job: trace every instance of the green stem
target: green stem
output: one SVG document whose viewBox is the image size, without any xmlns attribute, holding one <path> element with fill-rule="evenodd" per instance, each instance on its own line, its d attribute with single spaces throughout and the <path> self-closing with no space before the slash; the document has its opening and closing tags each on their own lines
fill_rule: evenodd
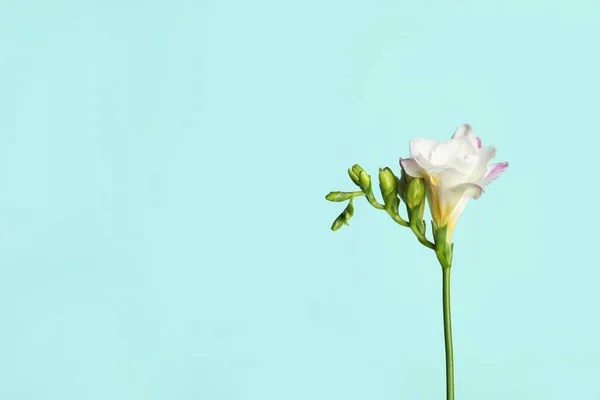
<svg viewBox="0 0 600 400">
<path fill-rule="evenodd" d="M 388 213 L 396 223 L 400 224 L 401 226 L 408 227 L 409 225 L 410 224 L 406 221 L 399 215 L 398 214 L 391 211 L 388 211 Z"/>
<path fill-rule="evenodd" d="M 410 227 L 420 243 L 426 247 L 435 250 L 436 248 L 435 244 L 428 240 L 418 227 L 417 224 L 422 224 L 423 207 L 425 203 L 424 199 L 420 205 L 411 209 L 407 205 L 406 207 L 408 215 L 409 215 Z"/>
<path fill-rule="evenodd" d="M 406 227 L 410 227 L 416 236 L 419 242 L 425 246 L 431 249 L 435 249 L 435 245 L 424 236 L 418 229 L 415 225 L 410 223 L 402 218 L 399 214 L 394 212 L 390 210 L 386 210 L 393 220 L 400 225 Z M 353 197 L 357 197 L 365 195 L 368 202 L 376 209 L 385 210 L 385 206 L 377 202 L 372 193 L 366 194 L 360 191 L 350 192 Z"/>
<path fill-rule="evenodd" d="M 443 311 L 444 331 L 445 347 L 446 369 L 446 396 L 447 400 L 454 400 L 454 374 L 453 357 L 452 334 L 451 323 L 450 300 L 450 267 L 442 267 L 443 279 Z"/>
<path fill-rule="evenodd" d="M 435 244 L 430 241 L 418 230 L 417 226 L 413 223 L 410 227 L 420 243 L 427 247 L 431 249 L 435 249 Z"/>
<path fill-rule="evenodd" d="M 351 198 L 357 197 L 366 196 L 367 201 L 374 207 L 377 209 L 383 210 L 385 207 L 377 202 L 372 193 L 366 194 L 365 192 L 361 191 L 356 191 L 352 192 L 347 192 L 353 197 Z"/>
<path fill-rule="evenodd" d="M 371 205 L 377 209 L 383 210 L 385 207 L 377 202 L 371 192 L 370 194 L 366 195 L 366 197 L 368 201 Z"/>
<path fill-rule="evenodd" d="M 349 194 L 353 197 L 357 197 L 364 196 L 365 194 L 364 192 L 360 191 L 356 191 L 352 192 L 348 192 L 348 194 Z"/>
</svg>

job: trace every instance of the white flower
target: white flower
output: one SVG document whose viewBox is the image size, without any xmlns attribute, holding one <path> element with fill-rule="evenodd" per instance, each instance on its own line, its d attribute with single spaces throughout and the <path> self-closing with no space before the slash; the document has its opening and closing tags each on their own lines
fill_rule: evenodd
<svg viewBox="0 0 600 400">
<path fill-rule="evenodd" d="M 451 234 L 458 219 L 470 198 L 475 199 L 479 198 L 485 187 L 499 176 L 508 166 L 507 162 L 489 165 L 496 154 L 496 149 L 492 146 L 482 147 L 480 138 L 474 136 L 470 125 L 462 124 L 455 132 L 451 139 L 445 142 L 435 140 L 418 138 L 410 141 L 410 158 L 400 160 L 401 167 L 410 176 L 425 179 L 427 196 L 434 224 L 440 228 L 447 225 L 446 241 L 450 242 Z"/>
</svg>

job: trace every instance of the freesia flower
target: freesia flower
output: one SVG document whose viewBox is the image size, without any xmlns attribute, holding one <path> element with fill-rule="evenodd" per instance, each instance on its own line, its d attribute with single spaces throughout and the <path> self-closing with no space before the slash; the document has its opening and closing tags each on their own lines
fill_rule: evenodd
<svg viewBox="0 0 600 400">
<path fill-rule="evenodd" d="M 451 139 L 445 142 L 429 139 L 417 138 L 410 141 L 410 158 L 400 160 L 400 164 L 405 173 L 412 177 L 425 179 L 427 197 L 432 217 L 436 226 L 441 228 L 447 225 L 446 241 L 450 242 L 451 234 L 460 215 L 463 211 L 469 199 L 475 199 L 479 198 L 485 187 L 498 177 L 508 166 L 507 162 L 490 164 L 496 154 L 496 150 L 494 146 L 483 147 L 479 138 L 474 136 L 471 126 L 463 123 L 455 132 Z"/>
<path fill-rule="evenodd" d="M 446 368 L 446 400 L 454 400 L 454 366 L 450 298 L 450 273 L 453 261 L 454 245 L 451 241 L 452 232 L 469 199 L 478 199 L 483 192 L 485 187 L 497 178 L 508 166 L 507 162 L 491 164 L 497 150 L 491 146 L 483 148 L 480 138 L 475 137 L 470 126 L 463 123 L 454 133 L 451 139 L 445 142 L 429 139 L 418 138 L 410 141 L 410 158 L 400 160 L 402 174 L 399 179 L 388 167 L 379 169 L 379 181 L 384 204 L 380 204 L 373 195 L 371 177 L 357 163 L 347 171 L 353 183 L 361 190 L 346 192 L 331 192 L 325 196 L 326 200 L 337 202 L 348 201 L 348 206 L 336 219 L 330 229 L 334 231 L 347 224 L 354 212 L 353 203 L 354 198 L 364 197 L 374 208 L 385 211 L 399 225 L 410 229 L 422 245 L 434 251 L 442 270 L 442 298 L 444 337 Z M 427 238 L 423 214 L 425 202 L 429 203 L 433 221 L 433 242 Z M 399 213 L 400 202 L 405 203 L 408 217 L 406 221 Z"/>
</svg>

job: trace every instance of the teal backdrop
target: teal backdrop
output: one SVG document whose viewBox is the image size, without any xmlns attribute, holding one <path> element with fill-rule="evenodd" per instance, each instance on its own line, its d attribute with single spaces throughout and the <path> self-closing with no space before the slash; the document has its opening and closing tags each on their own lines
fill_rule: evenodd
<svg viewBox="0 0 600 400">
<path fill-rule="evenodd" d="M 379 167 L 390 166 L 398 174 L 398 158 L 408 155 L 408 141 L 414 137 L 449 138 L 458 124 L 469 123 L 484 143 L 498 146 L 497 161 L 510 161 L 509 169 L 479 200 L 470 202 L 456 227 L 452 295 L 457 399 L 599 399 L 600 351 L 597 176 L 599 139 L 598 116 L 600 81 L 600 7 L 596 1 L 226 1 L 44 1 L 3 0 L 0 4 L 0 396 L 4 400 L 284 400 L 444 399 L 441 270 L 432 252 L 419 245 L 413 235 L 359 198 L 351 225 L 333 233 L 328 228 L 344 206 L 323 199 L 330 190 L 354 190 L 345 169 L 358 162 L 375 178 Z"/>
</svg>

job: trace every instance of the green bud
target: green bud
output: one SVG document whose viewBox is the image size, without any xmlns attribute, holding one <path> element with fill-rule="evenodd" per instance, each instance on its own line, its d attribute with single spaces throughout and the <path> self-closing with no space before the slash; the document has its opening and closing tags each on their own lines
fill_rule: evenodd
<svg viewBox="0 0 600 400">
<path fill-rule="evenodd" d="M 338 230 L 343 224 L 348 225 L 348 222 L 353 215 L 354 213 L 354 208 L 352 203 L 352 199 L 350 199 L 350 201 L 347 206 L 344 210 L 334 221 L 331 227 L 331 230 L 334 231 Z"/>
<path fill-rule="evenodd" d="M 392 192 L 397 191 L 396 178 L 390 168 L 387 167 L 383 169 L 379 168 L 379 175 L 380 187 L 382 195 L 384 196 Z"/>
<path fill-rule="evenodd" d="M 359 178 L 360 180 L 360 186 L 363 191 L 367 190 L 370 186 L 371 182 L 371 179 L 369 175 L 364 171 L 363 170 L 360 174 Z"/>
<path fill-rule="evenodd" d="M 353 196 L 349 193 L 345 192 L 341 192 L 337 191 L 339 192 L 331 192 L 326 196 L 326 200 L 334 202 L 340 202 L 348 200 Z"/>
<path fill-rule="evenodd" d="M 348 169 L 348 173 L 353 182 L 358 186 L 366 193 L 370 192 L 370 186 L 371 182 L 370 177 L 357 163 L 350 169 Z"/>
<path fill-rule="evenodd" d="M 418 178 L 414 178 L 409 181 L 408 186 L 406 192 L 406 203 L 409 208 L 412 209 L 420 205 L 424 201 L 425 195 L 425 185 L 422 179 Z"/>
<path fill-rule="evenodd" d="M 331 227 L 332 232 L 337 230 L 343 226 L 345 221 L 341 214 L 334 221 Z"/>
<path fill-rule="evenodd" d="M 342 215 L 344 218 L 346 225 L 347 223 L 347 221 L 353 216 L 354 212 L 354 208 L 352 202 L 349 202 L 348 206 L 346 208 L 343 212 Z"/>
<path fill-rule="evenodd" d="M 352 169 L 348 168 L 348 173 L 352 181 L 358 186 L 360 186 L 359 174 L 357 174 L 354 170 L 354 166 Z M 356 164 L 355 167 L 357 166 Z"/>
<path fill-rule="evenodd" d="M 383 169 L 379 169 L 379 174 L 380 188 L 384 202 L 386 208 L 391 210 L 397 213 L 398 205 L 399 201 L 397 195 L 398 194 L 397 179 L 389 167 Z"/>
<path fill-rule="evenodd" d="M 425 224 L 423 220 L 423 216 L 425 204 L 425 201 L 422 201 L 418 206 L 411 208 L 407 206 L 407 208 L 409 219 L 412 225 L 415 225 L 419 232 L 424 235 L 425 233 Z"/>
</svg>

